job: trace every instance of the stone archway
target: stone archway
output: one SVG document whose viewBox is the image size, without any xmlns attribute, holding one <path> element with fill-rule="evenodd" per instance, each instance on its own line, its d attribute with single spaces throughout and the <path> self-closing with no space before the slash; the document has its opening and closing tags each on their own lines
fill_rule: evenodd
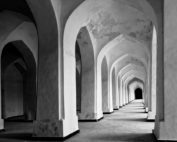
<svg viewBox="0 0 177 142">
<path fill-rule="evenodd" d="M 0 12 L 1 25 L 0 30 L 3 30 L 0 35 L 1 39 L 0 42 L 0 52 L 2 61 L 0 66 L 3 67 L 0 71 L 1 74 L 3 74 L 3 70 L 8 67 L 8 65 L 14 64 L 13 65 L 15 66 L 11 66 L 11 69 L 9 69 L 9 73 L 10 72 L 14 71 L 18 77 L 13 80 L 13 81 L 17 81 L 19 78 L 22 82 L 22 78 L 23 78 L 21 74 L 24 73 L 28 67 L 26 83 L 23 84 L 29 84 L 24 86 L 25 90 L 31 90 L 31 92 L 24 91 L 26 102 L 28 102 L 24 108 L 25 114 L 26 112 L 27 119 L 32 120 L 36 119 L 36 100 L 36 87 L 36 70 L 38 58 L 37 56 L 38 54 L 38 37 L 36 29 L 33 23 L 31 23 L 28 19 L 23 16 L 20 17 L 19 14 L 12 12 L 2 12 L 1 14 Z M 4 129 L 4 122 L 2 118 L 1 117 L 0 125 L 0 129 Z M 7 52 L 10 49 L 6 50 L 6 45 L 11 47 L 8 48 L 13 48 L 12 51 Z M 13 49 L 15 49 L 16 48 L 18 53 L 19 54 L 13 55 Z M 21 56 L 20 61 L 16 61 L 17 57 L 20 54 L 25 56 Z M 3 62 L 3 57 L 7 61 Z M 8 78 L 11 77 L 7 73 Z M 30 102 L 33 100 L 35 102 Z M 4 18 L 4 17 L 8 17 L 9 18 Z M 0 105 L 1 108 L 3 106 L 1 105 Z M 14 75 L 11 76 L 14 77 Z M 10 30 L 7 29 L 12 29 Z M 23 64 L 25 63 L 26 65 Z"/>
<path fill-rule="evenodd" d="M 12 118 L 12 119 L 27 120 L 36 120 L 37 104 L 37 86 L 36 63 L 33 55 L 24 42 L 20 41 L 13 41 L 15 42 L 8 43 L 3 49 L 1 57 L 1 75 L 2 105 L 2 111 L 3 119 Z"/>
<path fill-rule="evenodd" d="M 79 87 L 80 89 L 80 97 L 76 97 L 79 99 L 77 101 L 80 105 L 80 112 L 78 112 L 79 121 L 80 120 L 92 120 L 96 119 L 95 116 L 93 116 L 95 104 L 94 96 L 95 90 L 95 72 L 94 74 L 95 69 L 94 67 L 95 63 L 94 56 L 94 52 L 92 43 L 87 27 L 82 27 L 79 32 L 76 41 L 76 46 L 77 52 L 75 53 L 75 57 L 78 58 L 78 54 L 80 56 L 78 61 L 76 63 L 76 67 L 80 66 L 80 83 L 77 82 L 79 81 L 75 81 L 79 84 L 76 85 L 76 91 Z M 77 94 L 76 94 L 77 96 L 79 95 Z"/>
</svg>

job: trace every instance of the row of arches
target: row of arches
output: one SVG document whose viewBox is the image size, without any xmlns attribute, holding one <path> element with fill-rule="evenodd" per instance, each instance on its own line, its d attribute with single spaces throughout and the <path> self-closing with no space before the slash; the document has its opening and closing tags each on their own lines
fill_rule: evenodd
<svg viewBox="0 0 177 142">
<path fill-rule="evenodd" d="M 1 23 L 0 21 L 1 73 L 1 110 L 2 118 L 0 122 L 1 130 L 4 126 L 3 119 L 19 116 L 25 117 L 25 119 L 34 121 L 34 135 L 41 137 L 65 137 L 79 130 L 78 125 L 78 120 L 98 120 L 102 118 L 104 113 L 110 113 L 137 98 L 143 98 L 145 107 L 148 113 L 148 119 L 154 119 L 157 114 L 156 121 L 155 133 L 158 138 L 161 131 L 161 121 L 164 121 L 164 116 L 163 75 L 163 46 L 162 42 L 163 36 L 163 1 L 143 0 L 140 1 L 136 0 L 131 1 L 113 0 L 108 1 L 104 0 L 93 0 L 87 1 L 78 0 L 74 2 L 46 0 L 38 0 L 34 1 L 28 0 L 19 0 L 11 5 L 4 1 L 0 7 L 1 11 L 0 15 Z M 156 110 L 156 94 L 158 94 L 157 106 Z"/>
<path fill-rule="evenodd" d="M 141 25 L 138 30 L 143 30 L 136 33 L 132 32 L 137 28 L 133 27 L 129 32 L 115 20 L 119 20 L 123 23 L 124 19 L 121 21 L 121 15 L 117 13 L 124 13 L 118 9 L 118 2 L 123 8 L 124 4 L 119 1 L 113 2 L 109 2 L 109 4 L 105 1 L 88 2 L 86 1 L 81 4 L 70 16 L 65 26 L 64 37 L 64 70 L 74 69 L 73 63 L 72 59 L 75 55 L 73 51 L 75 42 L 79 38 L 83 40 L 84 45 L 80 44 L 81 56 L 81 60 L 86 61 L 84 65 L 88 65 L 89 68 L 82 66 L 80 70 L 87 70 L 87 74 L 81 73 L 81 82 L 79 87 L 76 85 L 77 88 L 81 88 L 81 96 L 77 102 L 81 101 L 80 106 L 81 110 L 78 116 L 78 120 L 98 120 L 102 118 L 104 113 L 112 113 L 114 110 L 124 106 L 135 98 L 132 94 L 136 94 L 135 92 L 136 88 L 134 87 L 134 92 L 132 93 L 132 86 L 128 83 L 137 78 L 141 85 L 142 95 L 147 112 L 150 104 L 149 101 L 154 101 L 154 99 L 149 100 L 149 96 L 151 93 L 151 76 L 152 74 L 151 69 L 152 61 L 155 66 L 158 62 L 153 62 L 151 58 L 156 58 L 157 56 L 151 49 L 152 40 L 154 45 L 153 50 L 157 50 L 157 38 L 151 36 L 159 33 L 154 29 L 158 29 L 158 20 L 151 6 L 144 3 L 144 1 L 139 3 L 144 9 L 140 9 L 133 5 L 145 15 L 147 11 L 147 6 L 152 11 L 148 14 L 148 18 L 142 20 L 145 28 L 141 29 Z M 70 85 L 75 83 L 68 80 L 67 82 L 68 75 L 71 80 L 75 80 L 74 74 L 71 73 L 75 70 L 64 73 L 64 82 L 67 83 L 63 86 L 70 84 L 66 89 L 64 95 L 71 94 L 71 90 L 75 90 L 74 86 Z M 129 23 L 133 23 L 134 13 L 133 9 L 128 17 L 125 11 L 123 16 L 130 19 Z M 81 32 L 84 28 L 89 35 L 87 39 L 81 36 Z M 155 109 L 153 105 L 152 109 L 153 111 L 151 118 L 148 114 L 148 119 L 155 119 Z M 136 16 L 141 19 L 142 14 L 138 15 L 136 10 Z M 87 79 L 88 82 L 83 82 L 83 77 Z M 85 49 L 85 45 L 91 51 L 81 49 Z M 113 28 L 115 28 L 115 32 L 112 32 Z M 146 34 L 139 35 L 141 32 Z M 156 71 L 153 71 L 155 77 Z M 90 81 L 90 80 L 92 80 L 92 87 Z M 115 16 L 116 14 L 120 16 Z M 88 43 L 88 38 L 90 42 Z M 152 81 L 154 84 L 154 79 Z"/>
</svg>

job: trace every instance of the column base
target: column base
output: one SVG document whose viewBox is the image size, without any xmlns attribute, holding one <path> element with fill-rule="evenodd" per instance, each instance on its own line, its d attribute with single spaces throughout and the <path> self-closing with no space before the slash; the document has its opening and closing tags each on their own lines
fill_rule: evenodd
<svg viewBox="0 0 177 142">
<path fill-rule="evenodd" d="M 35 137 L 39 137 L 39 138 L 43 137 L 52 138 L 50 137 L 56 138 L 54 137 L 58 138 L 62 138 L 63 139 L 74 133 L 75 133 L 79 131 L 78 124 L 78 119 L 75 119 L 75 121 L 70 121 L 70 122 L 67 120 L 46 120 L 38 121 L 34 121 L 33 126 L 34 124 L 33 131 L 34 134 L 32 135 Z M 76 123 L 73 123 L 74 122 Z"/>
<path fill-rule="evenodd" d="M 164 122 L 156 122 L 155 126 L 155 130 L 154 128 L 153 132 L 157 140 L 162 141 L 173 140 L 177 140 L 177 137 L 175 138 L 170 137 L 169 132 L 167 132 L 165 127 Z"/>
<path fill-rule="evenodd" d="M 148 113 L 147 120 L 150 121 L 155 121 L 155 112 L 149 111 Z"/>
<path fill-rule="evenodd" d="M 79 113 L 78 116 L 79 121 L 98 121 L 102 119 L 103 117 L 103 113 L 98 114 L 96 113 Z"/>
<path fill-rule="evenodd" d="M 122 106 L 125 106 L 126 104 L 127 103 L 123 103 Z"/>
<path fill-rule="evenodd" d="M 33 129 L 34 135 L 34 137 L 63 137 L 63 122 L 60 120 L 44 120 L 40 121 L 35 121 L 33 125 L 34 125 Z"/>
<path fill-rule="evenodd" d="M 109 114 L 113 113 L 113 109 L 108 108 L 104 110 L 103 113 L 104 114 Z"/>
<path fill-rule="evenodd" d="M 123 104 L 120 104 L 119 107 L 123 107 Z"/>
<path fill-rule="evenodd" d="M 0 131 L 4 131 L 4 119 L 0 119 Z"/>
<path fill-rule="evenodd" d="M 177 135 L 177 130 L 175 128 L 175 123 L 171 122 L 172 123 L 170 126 L 170 122 L 168 123 L 164 121 L 159 121 L 156 117 L 155 128 L 153 131 L 154 135 L 156 136 L 157 140 L 162 141 L 177 141 L 177 137 L 176 133 Z"/>
<path fill-rule="evenodd" d="M 145 112 L 148 113 L 148 107 L 145 107 Z"/>
<path fill-rule="evenodd" d="M 115 110 L 119 110 L 119 106 L 115 106 L 114 109 Z"/>
<path fill-rule="evenodd" d="M 111 114 L 115 112 L 113 111 L 111 112 L 105 112 L 102 114 Z"/>
</svg>

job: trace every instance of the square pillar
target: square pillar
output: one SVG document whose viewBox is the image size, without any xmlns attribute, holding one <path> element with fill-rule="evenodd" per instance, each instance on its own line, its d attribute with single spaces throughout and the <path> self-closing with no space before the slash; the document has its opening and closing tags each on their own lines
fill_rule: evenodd
<svg viewBox="0 0 177 142">
<path fill-rule="evenodd" d="M 161 78 L 158 78 L 157 79 L 157 113 L 156 117 L 155 130 L 154 132 L 158 140 L 163 140 L 176 141 L 177 139 L 177 108 L 176 110 L 177 104 L 177 94 L 176 96 L 177 88 L 177 63 L 176 65 L 177 57 L 176 55 L 177 51 L 177 35 L 176 37 L 177 29 L 177 20 L 176 16 L 177 10 L 176 8 L 177 2 L 176 0 L 171 0 L 169 1 L 165 0 L 164 3 L 164 51 L 160 50 L 161 48 L 162 47 L 158 46 L 159 50 L 158 51 L 158 63 L 159 67 L 157 67 L 158 75 L 158 77 L 161 75 Z M 160 71 L 163 69 L 163 65 L 162 60 L 163 59 L 159 60 L 161 56 L 161 58 L 165 57 L 164 58 L 164 84 L 161 86 L 160 82 L 163 82 L 163 75 Z M 165 92 L 159 92 L 160 89 Z M 162 34 L 157 34 L 160 35 Z M 161 88 L 158 87 L 160 86 Z"/>
</svg>

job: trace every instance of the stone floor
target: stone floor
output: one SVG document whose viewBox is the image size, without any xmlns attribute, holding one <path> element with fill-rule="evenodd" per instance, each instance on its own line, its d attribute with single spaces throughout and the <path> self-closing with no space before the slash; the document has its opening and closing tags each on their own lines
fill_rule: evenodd
<svg viewBox="0 0 177 142">
<path fill-rule="evenodd" d="M 144 111 L 143 105 L 141 100 L 137 100 L 111 114 L 108 114 L 104 115 L 104 119 L 98 122 L 80 122 L 79 125 L 80 129 L 80 133 L 79 133 L 72 137 L 66 140 L 66 142 L 154 142 L 156 141 L 152 133 L 152 130 L 154 126 L 154 122 L 147 122 L 146 119 L 147 115 Z M 7 131 L 3 132 L 0 133 L 0 142 L 28 142 L 32 141 L 35 142 L 40 142 L 40 140 L 31 139 L 31 123 L 25 123 L 25 127 L 24 128 L 24 123 L 18 123 L 8 122 L 5 127 Z M 43 142 L 47 141 L 51 141 L 49 140 L 43 140 Z"/>
<path fill-rule="evenodd" d="M 81 122 L 79 123 L 80 129 L 80 133 L 77 135 L 67 140 L 66 142 L 154 142 L 156 141 L 152 133 L 152 129 L 154 128 L 154 122 L 148 122 L 146 121 L 147 115 L 144 110 L 143 105 L 141 100 L 136 100 L 130 104 L 111 114 L 108 114 L 104 115 L 104 119 L 98 122 Z"/>
</svg>

